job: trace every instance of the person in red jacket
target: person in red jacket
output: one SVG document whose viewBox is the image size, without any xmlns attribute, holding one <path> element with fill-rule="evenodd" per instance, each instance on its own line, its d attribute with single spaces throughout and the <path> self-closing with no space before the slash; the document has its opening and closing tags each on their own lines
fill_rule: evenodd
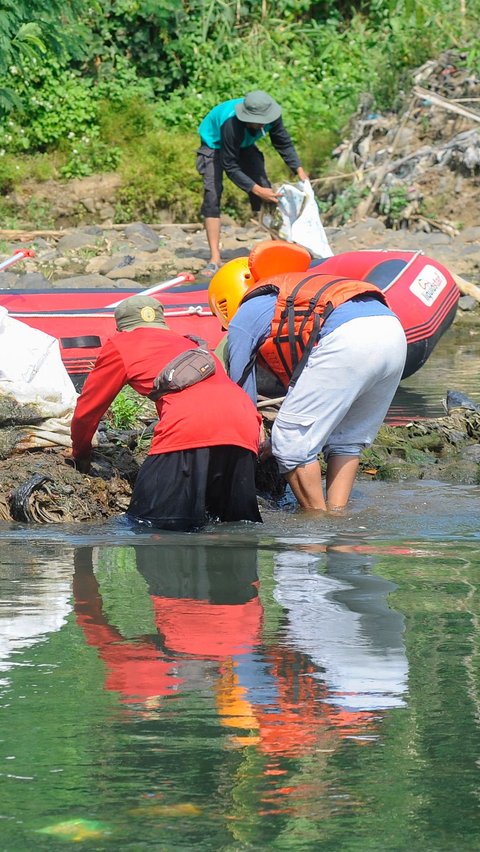
<svg viewBox="0 0 480 852">
<path fill-rule="evenodd" d="M 149 453 L 137 476 L 127 514 L 131 519 L 163 529 L 190 531 L 204 525 L 208 519 L 226 521 L 261 521 L 255 490 L 255 470 L 261 419 L 254 405 L 241 388 L 228 378 L 220 361 L 216 359 L 216 372 L 208 378 L 182 390 L 164 395 L 155 402 L 158 416 Z M 128 384 L 142 396 L 149 396 L 155 377 L 173 358 L 186 350 L 197 348 L 194 342 L 170 330 L 165 322 L 162 304 L 152 297 L 136 295 L 122 301 L 115 310 L 116 332 L 104 345 L 78 399 L 71 425 L 72 453 L 77 469 L 89 473 L 92 440 L 101 419 L 121 389 Z"/>
</svg>

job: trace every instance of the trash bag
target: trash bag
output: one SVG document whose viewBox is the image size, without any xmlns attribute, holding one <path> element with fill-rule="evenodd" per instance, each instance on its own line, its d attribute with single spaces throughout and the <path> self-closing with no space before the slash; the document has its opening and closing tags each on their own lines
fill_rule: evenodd
<svg viewBox="0 0 480 852">
<path fill-rule="evenodd" d="M 277 190 L 280 197 L 277 208 L 281 221 L 277 231 L 280 238 L 289 242 L 293 242 L 306 248 L 314 258 L 323 258 L 332 256 L 333 252 L 330 248 L 326 234 L 321 221 L 313 189 L 309 180 L 294 184 L 284 184 Z"/>
<path fill-rule="evenodd" d="M 77 398 L 77 393 L 61 359 L 59 344 L 57 339 L 9 316 L 6 308 L 0 305 L 0 430 L 18 430 L 18 435 L 14 442 L 16 450 L 58 445 L 71 447 L 70 425 Z"/>
</svg>

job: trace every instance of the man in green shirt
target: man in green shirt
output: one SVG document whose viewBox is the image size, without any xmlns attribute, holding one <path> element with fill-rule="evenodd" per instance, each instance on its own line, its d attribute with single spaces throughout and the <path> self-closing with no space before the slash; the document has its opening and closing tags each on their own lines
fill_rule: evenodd
<svg viewBox="0 0 480 852">
<path fill-rule="evenodd" d="M 210 250 L 210 261 L 203 272 L 205 277 L 212 277 L 221 265 L 220 244 L 220 203 L 223 187 L 223 171 L 241 189 L 248 194 L 253 212 L 259 212 L 262 202 L 276 203 L 279 197 L 272 188 L 265 169 L 264 156 L 254 143 L 268 133 L 272 143 L 286 164 L 302 181 L 307 179 L 292 141 L 282 122 L 280 105 L 268 94 L 258 90 L 249 93 L 243 98 L 228 100 L 217 105 L 208 113 L 199 126 L 201 145 L 197 152 L 197 169 L 204 179 L 204 196 L 201 209 Z"/>
</svg>

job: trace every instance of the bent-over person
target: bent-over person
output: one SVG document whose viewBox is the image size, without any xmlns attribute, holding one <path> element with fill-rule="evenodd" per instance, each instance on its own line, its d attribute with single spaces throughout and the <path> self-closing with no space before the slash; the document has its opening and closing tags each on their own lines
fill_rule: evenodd
<svg viewBox="0 0 480 852">
<path fill-rule="evenodd" d="M 255 470 L 261 420 L 255 406 L 242 390 L 228 378 L 220 361 L 216 358 L 216 369 L 213 375 L 183 390 L 166 394 L 155 402 L 159 419 L 155 427 L 149 453 L 137 476 L 127 514 L 132 519 L 162 529 L 189 531 L 203 526 L 208 520 L 233 521 L 261 521 L 255 491 Z M 72 454 L 78 469 L 87 473 L 90 467 L 91 442 L 101 419 L 122 388 L 128 384 L 142 396 L 150 395 L 156 375 L 178 354 L 197 347 L 193 341 L 169 329 L 165 321 L 162 305 L 152 296 L 136 295 L 122 301 L 115 310 L 116 332 L 103 346 L 78 400 L 72 422 Z"/>
</svg>

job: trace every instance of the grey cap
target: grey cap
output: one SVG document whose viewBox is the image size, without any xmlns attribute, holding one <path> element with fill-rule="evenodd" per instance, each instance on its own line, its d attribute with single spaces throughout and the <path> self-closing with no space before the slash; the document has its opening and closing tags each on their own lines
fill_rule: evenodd
<svg viewBox="0 0 480 852">
<path fill-rule="evenodd" d="M 269 95 L 265 91 L 257 90 L 247 94 L 242 102 L 235 105 L 235 111 L 239 120 L 243 122 L 255 124 L 265 124 L 273 122 L 280 117 L 282 111 L 280 105 Z"/>
<path fill-rule="evenodd" d="M 121 301 L 115 310 L 114 315 L 117 328 L 120 331 L 130 331 L 140 327 L 149 327 L 169 329 L 164 319 L 164 308 L 155 298 L 145 295 L 138 294 Z"/>
</svg>

